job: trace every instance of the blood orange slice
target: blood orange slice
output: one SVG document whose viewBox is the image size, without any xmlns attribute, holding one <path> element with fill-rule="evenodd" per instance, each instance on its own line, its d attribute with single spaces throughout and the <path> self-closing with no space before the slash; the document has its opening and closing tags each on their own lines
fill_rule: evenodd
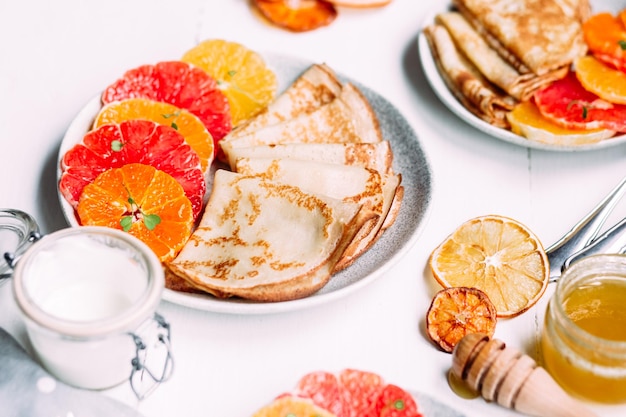
<svg viewBox="0 0 626 417">
<path fill-rule="evenodd" d="M 384 388 L 379 397 L 376 404 L 377 415 L 380 417 L 423 417 L 419 411 L 416 402 L 410 394 L 398 386 L 391 384 L 387 384 Z"/>
<path fill-rule="evenodd" d="M 179 183 L 168 174 L 148 165 L 132 163 L 105 171 L 96 177 L 93 182 L 85 186 L 77 207 L 77 211 L 81 224 L 102 226 L 124 230 L 146 243 L 164 263 L 174 258 L 189 238 L 193 223 L 193 214 L 191 204 Z"/>
<path fill-rule="evenodd" d="M 218 87 L 216 80 L 201 69 L 180 61 L 166 61 L 151 65 L 145 65 L 129 70 L 120 78 L 106 88 L 101 96 L 103 104 L 130 98 L 144 98 L 168 103 L 187 110 L 199 117 L 213 137 L 216 143 L 231 131 L 232 126 L 230 109 L 228 99 Z"/>
<path fill-rule="evenodd" d="M 206 184 L 198 156 L 184 140 L 183 136 L 171 127 L 144 120 L 131 120 L 116 124 L 108 124 L 91 131 L 84 136 L 83 141 L 66 152 L 61 162 L 62 173 L 59 188 L 66 200 L 75 208 L 86 185 L 90 183 L 101 173 L 111 168 L 118 168 L 129 163 L 139 163 L 152 166 L 169 174 L 179 182 L 192 205 L 194 218 L 198 216 L 201 210 L 206 189 Z"/>
<path fill-rule="evenodd" d="M 294 32 L 301 32 L 310 31 L 328 25 L 334 21 L 338 14 L 336 8 L 332 3 L 325 0 L 302 0 L 298 1 L 288 0 L 255 0 L 253 2 L 264 17 L 277 26 L 287 29 Z"/>
<path fill-rule="evenodd" d="M 537 107 L 543 116 L 561 126 L 572 129 L 597 129 L 602 128 L 619 132 L 626 131 L 626 105 L 614 104 L 603 100 L 595 94 L 586 90 L 581 84 L 572 70 L 567 76 L 536 92 L 534 98 Z"/>
<path fill-rule="evenodd" d="M 379 375 L 375 373 L 365 371 L 350 369 L 343 369 L 339 375 L 339 380 L 343 395 L 345 406 L 346 416 L 353 417 L 377 417 L 375 405 L 378 398 L 385 385 L 383 378 Z"/>
<path fill-rule="evenodd" d="M 212 162 L 214 155 L 214 143 L 211 135 L 199 118 L 188 111 L 167 103 L 141 98 L 133 98 L 110 103 L 104 106 L 97 115 L 93 125 L 94 129 L 106 124 L 118 124 L 124 121 L 138 119 L 150 120 L 159 124 L 172 127 L 184 137 L 186 143 L 198 154 L 202 169 L 206 173 Z"/>
</svg>

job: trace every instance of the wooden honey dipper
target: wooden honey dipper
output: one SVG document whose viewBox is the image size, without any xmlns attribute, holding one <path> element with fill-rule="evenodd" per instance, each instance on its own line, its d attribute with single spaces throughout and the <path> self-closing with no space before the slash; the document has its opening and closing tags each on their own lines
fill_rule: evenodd
<svg viewBox="0 0 626 417">
<path fill-rule="evenodd" d="M 541 367 L 530 357 L 511 347 L 506 347 L 504 342 L 491 338 L 483 333 L 467 334 L 454 348 L 452 370 L 453 376 L 464 382 L 471 389 L 478 393 L 487 401 L 494 401 L 504 407 L 529 415 L 539 417 L 597 417 L 597 415 L 567 394 L 554 380 L 545 369 Z"/>
</svg>

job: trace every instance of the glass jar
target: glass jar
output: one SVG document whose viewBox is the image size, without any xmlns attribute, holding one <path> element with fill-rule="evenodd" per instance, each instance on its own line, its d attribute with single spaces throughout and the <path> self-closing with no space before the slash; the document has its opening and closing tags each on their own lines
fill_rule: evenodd
<svg viewBox="0 0 626 417">
<path fill-rule="evenodd" d="M 1 209 L 0 214 L 0 231 L 16 233 L 16 245 L 13 251 L 5 251 L 5 264 L 0 265 L 2 270 L 12 269 L 13 294 L 26 327 L 26 331 L 34 351 L 41 363 L 50 373 L 69 385 L 89 389 L 105 389 L 129 380 L 134 393 L 141 398 L 170 376 L 172 368 L 169 324 L 156 312 L 164 287 L 164 272 L 158 257 L 142 241 L 127 233 L 107 227 L 85 226 L 63 229 L 41 237 L 33 219 L 26 214 L 15 210 Z M 151 380 L 151 385 L 141 382 L 146 380 Z"/>
<path fill-rule="evenodd" d="M 584 258 L 572 264 L 559 279 L 555 292 L 548 304 L 541 341 L 544 366 L 553 377 L 566 391 L 580 398 L 601 403 L 614 404 L 626 402 L 626 255 L 614 254 L 603 254 Z"/>
</svg>

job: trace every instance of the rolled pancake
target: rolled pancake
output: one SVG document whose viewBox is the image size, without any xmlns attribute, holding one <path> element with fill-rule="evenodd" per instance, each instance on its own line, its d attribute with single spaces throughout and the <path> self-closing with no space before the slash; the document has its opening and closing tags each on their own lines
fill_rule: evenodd
<svg viewBox="0 0 626 417">
<path fill-rule="evenodd" d="M 497 53 L 461 14 L 457 12 L 448 12 L 437 15 L 435 21 L 445 27 L 451 36 L 457 48 L 478 70 L 487 79 L 513 97 L 521 101 L 529 99 L 536 90 L 554 81 L 564 77 L 569 70 L 565 66 L 553 71 L 550 71 L 543 75 L 537 75 L 533 73 L 520 73 Z"/>
<path fill-rule="evenodd" d="M 581 29 L 581 23 L 577 18 L 567 15 L 559 4 L 554 0 L 453 0 L 453 3 L 458 9 L 495 50 L 511 63 L 521 73 L 525 73 L 524 66 L 537 75 L 542 75 L 548 72 L 571 64 L 575 58 L 586 54 L 587 48 Z"/>
<path fill-rule="evenodd" d="M 446 28 L 438 24 L 434 24 L 424 28 L 423 32 L 427 39 L 435 62 L 442 77 L 450 90 L 464 106 L 464 107 L 483 120 L 497 127 L 508 128 L 509 124 L 506 118 L 506 113 L 514 108 L 516 101 L 513 97 L 504 94 L 492 87 L 489 81 L 463 56 L 459 52 Z"/>
<path fill-rule="evenodd" d="M 309 67 L 272 102 L 262 112 L 234 130 L 222 140 L 227 141 L 258 129 L 279 123 L 296 117 L 302 114 L 309 113 L 317 108 L 334 100 L 341 93 L 342 85 L 331 68 L 324 64 L 314 64 Z"/>
<path fill-rule="evenodd" d="M 219 169 L 215 175 L 213 189 L 200 224 L 180 253 L 168 266 L 174 273 L 188 282 L 194 287 L 220 297 L 238 296 L 258 301 L 283 301 L 307 296 L 322 288 L 329 280 L 340 256 L 360 226 L 360 204 L 345 202 L 325 196 L 306 193 L 296 187 L 271 182 L 259 177 L 247 176 Z"/>
<path fill-rule="evenodd" d="M 227 141 L 220 141 L 222 149 L 227 156 L 231 147 L 236 147 L 291 143 L 374 143 L 382 141 L 382 135 L 377 117 L 368 101 L 358 89 L 351 84 L 345 84 L 339 96 L 329 103 L 323 105 L 312 112 L 304 114 L 280 123 L 262 128 Z"/>
<path fill-rule="evenodd" d="M 392 173 L 393 154 L 389 141 L 384 140 L 376 143 L 317 143 L 265 145 L 235 148 L 229 149 L 228 160 L 231 170 L 235 170 L 237 158 L 284 158 L 359 166 L 376 170 L 382 173 Z"/>
<path fill-rule="evenodd" d="M 396 194 L 396 190 L 400 183 L 400 177 L 396 175 L 382 174 L 377 171 L 361 167 L 291 159 L 253 158 L 242 158 L 237 161 L 236 170 L 240 174 L 260 176 L 270 181 L 296 186 L 306 192 L 324 195 L 347 202 L 360 203 L 362 215 L 366 215 L 370 218 L 361 228 L 345 250 L 335 269 L 340 270 L 350 265 L 361 255 L 373 245 L 386 218 Z"/>
</svg>

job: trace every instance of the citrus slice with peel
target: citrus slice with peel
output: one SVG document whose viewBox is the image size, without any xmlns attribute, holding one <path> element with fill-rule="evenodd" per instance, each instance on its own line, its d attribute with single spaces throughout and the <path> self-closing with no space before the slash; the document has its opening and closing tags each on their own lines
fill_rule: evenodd
<svg viewBox="0 0 626 417">
<path fill-rule="evenodd" d="M 336 6 L 356 8 L 364 8 L 381 7 L 388 4 L 393 0 L 327 0 L 331 3 L 335 4 Z"/>
<path fill-rule="evenodd" d="M 438 246 L 432 252 L 429 263 L 433 276 L 444 288 L 459 287 L 476 288 L 486 293 L 496 308 L 498 317 L 514 317 L 531 308 L 545 292 L 549 281 L 549 262 L 544 248 L 538 237 L 527 227 L 514 219 L 497 215 L 487 215 L 469 220 L 461 225 Z"/>
<path fill-rule="evenodd" d="M 86 185 L 90 183 L 101 173 L 112 168 L 118 168 L 129 163 L 139 163 L 152 166 L 169 174 L 181 185 L 186 195 L 192 203 L 194 218 L 198 217 L 203 207 L 203 201 L 207 188 L 205 179 L 198 156 L 185 141 L 182 135 L 169 126 L 164 126 L 148 120 L 130 120 L 117 124 L 108 124 L 86 133 L 81 143 L 77 144 L 66 152 L 61 161 L 62 174 L 59 183 L 59 189 L 66 200 L 75 208 Z"/>
<path fill-rule="evenodd" d="M 338 14 L 336 8 L 330 1 L 322 0 L 253 0 L 254 4 L 264 17 L 270 22 L 275 25 L 294 32 L 301 32 L 310 31 L 328 25 L 334 21 Z"/>
<path fill-rule="evenodd" d="M 77 207 L 77 211 L 81 224 L 103 226 L 126 231 L 144 242 L 152 249 L 163 263 L 173 259 L 190 237 L 194 220 L 191 203 L 178 182 L 168 174 L 148 165 L 132 163 L 118 168 L 114 168 L 103 172 L 91 183 L 85 186 Z"/>
<path fill-rule="evenodd" d="M 218 87 L 216 79 L 210 76 L 206 72 L 187 63 L 179 61 L 165 61 L 152 65 L 143 65 L 127 71 L 117 80 L 105 88 L 102 94 L 102 100 L 103 104 L 130 98 L 143 98 L 168 103 L 191 112 L 201 120 L 216 142 L 225 136 L 231 131 L 232 125 L 229 103 L 226 97 Z"/>
<path fill-rule="evenodd" d="M 626 42 L 626 26 L 624 22 L 622 14 L 626 15 L 623 11 L 621 15 L 615 16 L 608 12 L 604 12 L 595 14 L 585 21 L 582 26 L 584 38 L 592 54 L 598 54 L 607 55 L 619 60 L 626 61 L 626 45 L 623 44 Z"/>
<path fill-rule="evenodd" d="M 577 78 L 585 89 L 612 103 L 622 104 L 626 104 L 626 73 L 615 69 L 608 66 L 591 55 L 577 58 L 574 63 L 575 72 Z"/>
<path fill-rule="evenodd" d="M 238 43 L 219 39 L 210 39 L 200 43 L 183 54 L 182 61 L 189 63 L 205 71 L 208 75 L 216 80 L 218 87 L 228 99 L 233 127 L 260 112 L 275 98 L 277 87 L 277 77 L 260 54 Z"/>
<path fill-rule="evenodd" d="M 426 327 L 429 338 L 445 352 L 451 353 L 460 340 L 466 335 L 472 333 L 483 333 L 493 337 L 497 321 L 497 312 L 495 306 L 490 300 L 486 293 L 476 288 L 464 287 L 451 287 L 441 290 L 434 296 L 426 316 Z"/>
<path fill-rule="evenodd" d="M 334 414 L 314 404 L 314 403 L 311 399 L 292 396 L 284 396 L 276 399 L 269 404 L 263 407 L 254 413 L 252 417 L 336 417 Z"/>
<path fill-rule="evenodd" d="M 574 129 L 606 129 L 618 132 L 626 131 L 626 105 L 611 103 L 584 88 L 576 76 L 575 71 L 570 71 L 564 78 L 553 82 L 547 86 L 535 92 L 533 96 L 536 105 L 542 115 L 546 118 L 563 127 Z"/>
<path fill-rule="evenodd" d="M 511 111 L 506 114 L 507 119 L 510 123 L 512 132 L 532 140 L 544 143 L 566 146 L 579 145 L 595 143 L 614 136 L 615 132 L 607 129 L 569 129 L 561 126 L 543 117 L 532 100 L 521 102 Z"/>
<path fill-rule="evenodd" d="M 149 120 L 164 126 L 170 126 L 181 134 L 186 142 L 198 155 L 203 172 L 207 172 L 213 160 L 214 154 L 214 147 L 213 138 L 199 118 L 186 110 L 167 103 L 141 98 L 132 98 L 113 102 L 104 106 L 97 115 L 93 124 L 93 130 L 105 124 L 118 124 L 125 121 L 137 119 Z"/>
</svg>

